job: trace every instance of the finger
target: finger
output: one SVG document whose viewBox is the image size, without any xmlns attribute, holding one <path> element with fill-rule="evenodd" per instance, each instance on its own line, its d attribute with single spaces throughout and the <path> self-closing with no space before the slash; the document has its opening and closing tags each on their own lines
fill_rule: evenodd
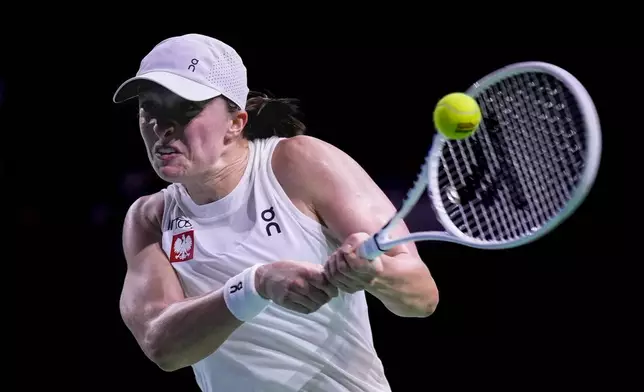
<svg viewBox="0 0 644 392">
<path fill-rule="evenodd" d="M 315 311 L 319 309 L 320 305 L 308 297 L 299 293 L 290 291 L 292 292 L 288 292 L 283 301 L 284 305 L 294 310 L 298 307 L 293 305 L 298 305 L 306 310 L 300 312 L 305 313 L 310 313 Z"/>
<path fill-rule="evenodd" d="M 347 293 L 351 293 L 355 291 L 353 287 L 349 285 L 344 282 L 337 279 L 333 279 L 332 282 L 335 288 L 336 286 L 337 290 L 339 290 Z"/>
<path fill-rule="evenodd" d="M 323 265 L 323 269 L 325 277 L 328 278 L 331 274 L 331 272 L 333 260 L 334 255 L 332 254 L 327 260 L 325 264 Z"/>
<path fill-rule="evenodd" d="M 324 266 L 324 274 L 325 280 L 335 288 L 336 293 L 338 289 L 345 291 L 346 287 L 335 279 L 336 270 L 334 266 L 334 262 L 332 257 L 328 259 Z"/>
<path fill-rule="evenodd" d="M 371 262 L 367 260 L 360 258 L 354 248 L 348 247 L 343 249 L 342 250 L 342 256 L 344 260 L 350 269 L 360 274 L 368 273 L 372 267 Z"/>
<path fill-rule="evenodd" d="M 341 272 L 337 272 L 336 274 L 329 277 L 329 279 L 332 283 L 340 288 L 338 285 L 344 286 L 343 287 L 343 288 L 356 286 L 355 285 L 355 281 L 351 278 L 342 274 Z"/>
<path fill-rule="evenodd" d="M 345 282 L 359 282 L 361 277 L 358 269 L 353 267 L 346 258 L 344 253 L 338 253 L 338 254 L 335 260 L 335 266 L 339 274 L 343 277 Z"/>
<path fill-rule="evenodd" d="M 324 269 L 319 273 L 315 273 L 311 274 L 310 278 L 308 281 L 310 285 L 322 291 L 330 298 L 332 298 L 338 295 L 337 288 L 328 280 L 327 275 Z"/>
<path fill-rule="evenodd" d="M 339 291 L 349 292 L 350 291 L 350 287 L 343 282 L 339 280 L 334 276 L 328 275 L 325 271 L 326 278 L 329 283 L 330 284 L 332 289 L 334 290 L 335 296 L 339 295 Z"/>
<path fill-rule="evenodd" d="M 327 278 L 333 274 L 335 270 L 335 264 L 334 266 L 335 261 L 336 253 L 332 253 L 329 257 L 324 265 L 324 271 L 325 275 Z"/>
<path fill-rule="evenodd" d="M 326 290 L 325 291 L 329 294 L 331 298 L 338 296 L 338 288 L 330 282 L 327 275 L 323 272 L 321 275 L 322 281 L 323 279 L 323 284 Z"/>
<path fill-rule="evenodd" d="M 298 303 L 287 301 L 280 304 L 279 305 L 283 307 L 299 313 L 306 314 L 308 314 L 312 312 L 311 310 Z"/>
<path fill-rule="evenodd" d="M 308 298 L 317 304 L 317 305 L 322 306 L 331 300 L 332 296 L 328 294 L 325 290 L 320 289 L 310 284 L 305 290 L 305 292 L 299 293 Z"/>
<path fill-rule="evenodd" d="M 366 233 L 354 233 L 345 239 L 344 244 L 346 246 L 353 248 L 354 250 L 358 248 L 361 244 L 368 240 L 370 236 Z"/>
<path fill-rule="evenodd" d="M 341 274 L 339 270 L 338 263 L 339 263 L 338 256 L 338 252 L 334 252 L 329 258 L 326 263 L 325 266 L 325 274 L 328 279 L 332 282 L 335 277 Z"/>
<path fill-rule="evenodd" d="M 326 277 L 330 282 L 332 284 L 339 289 L 346 292 L 351 292 L 351 280 L 339 271 L 338 265 L 339 261 L 338 254 L 334 253 L 327 262 L 325 266 L 325 273 Z"/>
<path fill-rule="evenodd" d="M 351 270 L 350 276 L 354 279 L 361 282 L 370 282 L 379 271 L 379 257 L 371 261 L 369 260 L 363 259 L 355 252 L 348 252 L 346 253 L 342 253 L 343 262 L 347 264 L 347 270 Z M 349 275 L 346 272 L 345 275 Z"/>
<path fill-rule="evenodd" d="M 330 282 L 334 285 L 337 289 L 347 293 L 353 293 L 361 289 L 354 284 L 356 283 L 339 273 L 336 274 L 336 275 L 329 277 Z"/>
<path fill-rule="evenodd" d="M 324 291 L 315 287 L 309 283 L 310 278 L 304 274 L 301 278 L 293 281 L 286 287 L 286 292 L 285 297 L 298 299 L 298 302 L 303 305 L 308 307 L 310 301 L 319 306 L 323 305 L 331 299 Z M 306 298 L 309 302 L 305 302 L 299 301 L 300 298 Z"/>
<path fill-rule="evenodd" d="M 348 267 L 354 270 L 360 270 L 362 266 L 360 262 L 362 259 L 358 258 L 352 247 L 348 246 L 342 249 L 341 256 Z"/>
</svg>

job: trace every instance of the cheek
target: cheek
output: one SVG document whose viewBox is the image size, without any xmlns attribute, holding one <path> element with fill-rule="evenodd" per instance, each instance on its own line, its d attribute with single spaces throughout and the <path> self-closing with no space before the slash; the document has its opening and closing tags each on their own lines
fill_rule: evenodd
<svg viewBox="0 0 644 392">
<path fill-rule="evenodd" d="M 189 147 L 193 159 L 207 163 L 212 163 L 219 154 L 223 141 L 223 137 L 217 128 L 210 126 L 206 127 L 205 124 L 193 123 L 188 126 L 185 130 L 185 135 L 186 143 Z"/>
<path fill-rule="evenodd" d="M 141 136 L 147 149 L 150 150 L 156 141 L 157 139 L 153 131 L 150 127 L 141 126 L 140 129 Z"/>
</svg>

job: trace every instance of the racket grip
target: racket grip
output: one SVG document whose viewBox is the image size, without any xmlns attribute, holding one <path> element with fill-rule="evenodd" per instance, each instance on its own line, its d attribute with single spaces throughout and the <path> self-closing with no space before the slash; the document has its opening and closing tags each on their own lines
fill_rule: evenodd
<svg viewBox="0 0 644 392">
<path fill-rule="evenodd" d="M 376 240 L 376 236 L 374 235 L 360 245 L 358 249 L 358 256 L 364 259 L 369 260 L 373 260 L 377 257 L 384 253 L 379 247 Z"/>
</svg>

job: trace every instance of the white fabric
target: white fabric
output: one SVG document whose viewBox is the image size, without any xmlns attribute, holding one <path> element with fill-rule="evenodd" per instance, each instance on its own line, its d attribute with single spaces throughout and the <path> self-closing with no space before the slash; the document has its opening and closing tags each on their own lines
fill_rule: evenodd
<svg viewBox="0 0 644 392">
<path fill-rule="evenodd" d="M 262 297 L 257 291 L 255 287 L 256 272 L 260 264 L 258 264 L 245 270 L 236 276 L 229 279 L 224 286 L 224 299 L 228 308 L 235 317 L 241 321 L 249 321 L 263 311 L 268 305 L 270 301 Z"/>
<path fill-rule="evenodd" d="M 226 197 L 206 205 L 196 205 L 181 185 L 173 184 L 165 189 L 163 248 L 170 259 L 187 297 L 197 296 L 220 288 L 232 277 L 252 266 L 283 260 L 293 260 L 322 264 L 340 244 L 324 227 L 298 210 L 291 202 L 275 177 L 270 164 L 273 151 L 280 138 L 250 142 L 250 156 L 248 166 L 238 186 Z M 365 293 L 342 293 L 317 311 L 307 315 L 289 310 L 272 302 L 258 315 L 238 328 L 219 349 L 193 366 L 197 382 L 203 391 L 239 391 L 378 392 L 391 391 L 382 364 L 374 348 Z"/>
<path fill-rule="evenodd" d="M 223 95 L 238 105 L 241 109 L 245 109 L 248 93 L 246 68 L 241 58 L 234 49 L 221 41 L 213 38 L 197 34 L 187 34 L 166 39 L 153 48 L 142 60 L 136 76 L 125 81 L 116 91 L 113 98 L 114 102 L 121 102 L 137 96 L 141 80 L 153 81 L 185 99 L 192 101 L 202 101 Z"/>
</svg>

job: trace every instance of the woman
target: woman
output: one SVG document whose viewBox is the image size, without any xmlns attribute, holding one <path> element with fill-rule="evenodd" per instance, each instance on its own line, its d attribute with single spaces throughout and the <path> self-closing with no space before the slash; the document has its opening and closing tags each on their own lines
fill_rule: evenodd
<svg viewBox="0 0 644 392">
<path fill-rule="evenodd" d="M 140 131 L 155 172 L 171 185 L 157 193 L 139 198 L 127 212 L 123 230 L 123 245 L 128 267 L 121 298 L 121 315 L 146 355 L 166 372 L 192 365 L 201 390 L 272 391 L 386 391 L 391 390 L 373 345 L 364 291 L 376 296 L 391 312 L 404 317 L 426 317 L 433 312 L 439 299 L 435 283 L 413 244 L 398 246 L 372 262 L 358 258 L 353 250 L 396 212 L 389 200 L 358 164 L 339 149 L 305 134 L 305 126 L 295 118 L 297 108 L 292 101 L 259 96 L 248 99 L 245 67 L 235 50 L 220 41 L 194 33 L 162 41 L 143 60 L 137 76 L 125 82 L 113 97 L 117 103 L 138 96 Z M 402 224 L 393 235 L 407 231 Z"/>
</svg>

